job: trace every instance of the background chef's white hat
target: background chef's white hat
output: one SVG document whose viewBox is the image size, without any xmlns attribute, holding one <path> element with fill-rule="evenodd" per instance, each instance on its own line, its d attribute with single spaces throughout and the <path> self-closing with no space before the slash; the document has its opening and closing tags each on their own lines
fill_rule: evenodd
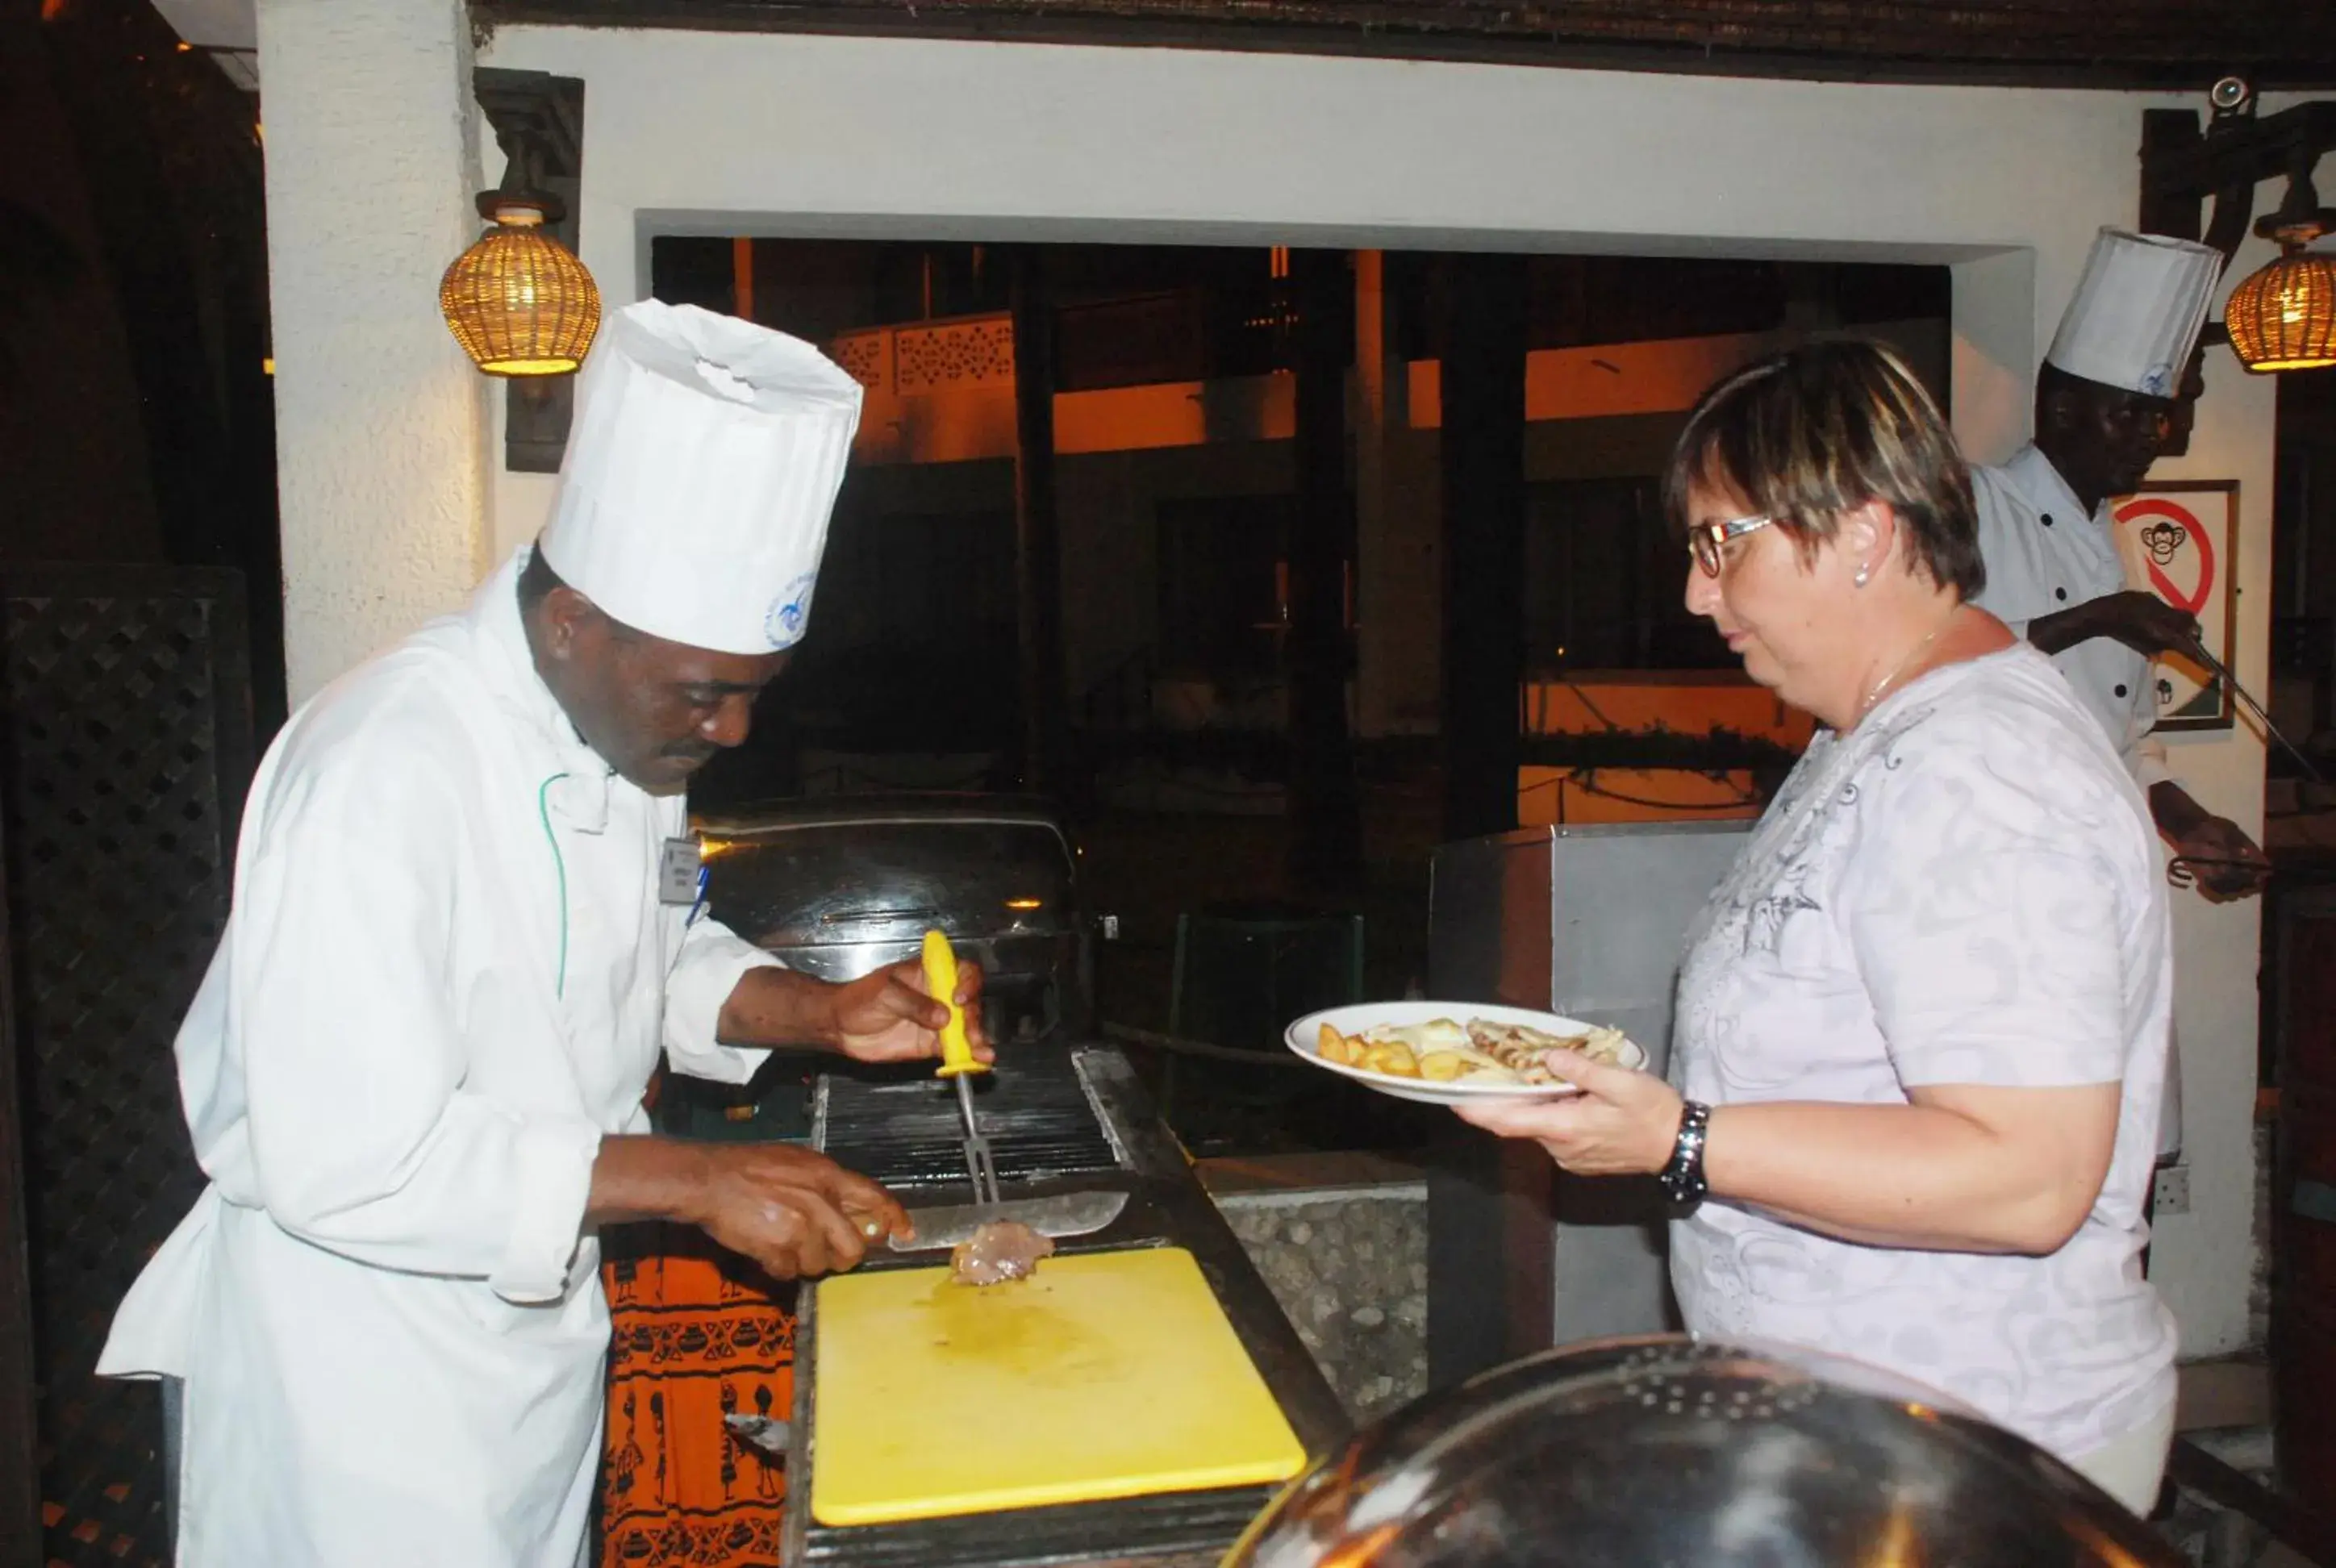
<svg viewBox="0 0 2336 1568">
<path fill-rule="evenodd" d="M 2224 260 L 2218 250 L 2190 241 L 2104 228 L 2096 239 L 2083 275 L 2062 317 L 2046 361 L 2069 375 L 2133 392 L 2169 398 L 2175 395 L 2203 324 Z"/>
<path fill-rule="evenodd" d="M 626 307 L 607 321 L 579 375 L 575 414 L 553 511 L 538 547 L 559 577 L 621 623 L 671 641 L 726 652 L 758 655 L 789 648 L 803 637 L 834 500 L 843 475 L 861 404 L 861 385 L 807 343 L 734 317 L 650 300 Z"/>
</svg>

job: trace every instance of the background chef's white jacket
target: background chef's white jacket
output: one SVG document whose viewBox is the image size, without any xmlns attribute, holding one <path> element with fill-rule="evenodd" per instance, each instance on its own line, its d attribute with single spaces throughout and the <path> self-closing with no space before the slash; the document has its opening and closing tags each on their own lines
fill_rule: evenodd
<svg viewBox="0 0 2336 1568">
<path fill-rule="evenodd" d="M 209 1189 L 124 1300 L 99 1371 L 186 1378 L 180 1562 L 188 1568 L 569 1567 L 582 1558 L 599 1443 L 608 1322 L 583 1212 L 601 1135 L 647 1130 L 641 1098 L 661 1048 L 681 1071 L 743 1082 L 762 1055 L 715 1044 L 715 1018 L 744 971 L 776 961 L 712 921 L 657 901 L 662 842 L 686 831 L 681 798 L 650 796 L 616 775 L 579 738 L 532 667 L 514 596 L 521 554 L 492 576 L 464 614 L 438 621 L 312 698 L 268 750 L 246 806 L 229 928 L 177 1041 L 182 1097 Z"/>
<path fill-rule="evenodd" d="M 2131 587 L 2107 501 L 2088 514 L 2045 454 L 2031 443 L 2000 467 L 1974 467 L 1971 472 L 1987 585 L 1975 602 L 2004 621 L 2023 639 L 2032 619 Z M 2153 734 L 2157 710 L 2154 662 L 2113 638 L 2099 636 L 2050 656 L 2085 706 L 2098 720 L 2146 794 L 2154 784 L 2172 779 L 2164 749 Z"/>
<path fill-rule="evenodd" d="M 2131 587 L 2107 501 L 2088 514 L 2046 454 L 2029 443 L 2001 466 L 1971 468 L 1980 547 L 1986 570 L 1986 588 L 1975 601 L 2025 639 L 2032 619 Z M 2154 661 L 2111 638 L 2098 636 L 2050 656 L 2083 706 L 2098 721 L 2146 795 L 2154 784 L 2173 779 L 2164 747 L 2153 733 L 2157 711 Z M 2160 1159 L 2172 1159 L 2182 1147 L 2182 1098 L 2178 1057 L 2169 1065 L 2161 1107 Z"/>
</svg>

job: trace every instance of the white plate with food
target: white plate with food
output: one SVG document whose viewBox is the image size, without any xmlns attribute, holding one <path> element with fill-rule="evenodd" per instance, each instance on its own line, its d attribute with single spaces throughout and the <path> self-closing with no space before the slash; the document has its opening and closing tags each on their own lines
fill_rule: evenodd
<svg viewBox="0 0 2336 1568">
<path fill-rule="evenodd" d="M 1284 1037 L 1290 1050 L 1305 1059 L 1390 1096 L 1423 1103 L 1454 1105 L 1488 1099 L 1562 1097 L 1581 1091 L 1549 1072 L 1541 1058 L 1550 1048 L 1572 1049 L 1634 1071 L 1646 1066 L 1646 1053 L 1623 1032 L 1544 1012 L 1494 1005 L 1438 1001 L 1361 1003 L 1310 1014 L 1289 1025 Z"/>
</svg>

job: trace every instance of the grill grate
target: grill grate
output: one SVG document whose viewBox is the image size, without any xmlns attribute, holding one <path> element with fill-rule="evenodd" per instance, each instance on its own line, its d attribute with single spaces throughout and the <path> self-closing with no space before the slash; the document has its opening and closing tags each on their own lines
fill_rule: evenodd
<svg viewBox="0 0 2336 1568">
<path fill-rule="evenodd" d="M 993 1146 L 1000 1181 L 1031 1180 L 1116 1168 L 1121 1161 L 1067 1050 L 1027 1047 L 1009 1051 L 996 1070 L 976 1085 L 982 1130 Z M 967 1178 L 961 1127 L 953 1087 L 927 1078 L 906 1083 L 872 1083 L 830 1075 L 822 1148 L 839 1163 L 890 1187 L 920 1187 L 960 1183 Z"/>
</svg>

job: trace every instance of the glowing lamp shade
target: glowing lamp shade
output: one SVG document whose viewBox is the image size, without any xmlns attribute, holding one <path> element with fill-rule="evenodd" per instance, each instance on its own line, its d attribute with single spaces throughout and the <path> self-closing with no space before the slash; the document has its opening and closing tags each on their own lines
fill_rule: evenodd
<svg viewBox="0 0 2336 1568">
<path fill-rule="evenodd" d="M 2318 249 L 2294 248 L 2241 282 L 2230 294 L 2224 319 L 2234 351 L 2249 371 L 2266 373 L 2336 365 L 2336 257 Z"/>
<path fill-rule="evenodd" d="M 569 374 L 579 368 L 600 325 L 600 301 L 594 280 L 579 259 L 542 229 L 544 210 L 523 201 L 496 203 L 489 229 L 448 268 L 441 282 L 440 304 L 450 330 L 481 371 L 501 377 Z"/>
</svg>

